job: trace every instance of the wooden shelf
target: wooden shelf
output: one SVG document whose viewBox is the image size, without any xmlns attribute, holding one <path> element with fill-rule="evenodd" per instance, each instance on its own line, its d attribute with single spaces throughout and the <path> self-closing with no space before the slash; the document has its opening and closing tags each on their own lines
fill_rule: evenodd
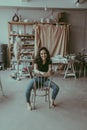
<svg viewBox="0 0 87 130">
<path fill-rule="evenodd" d="M 34 50 L 34 41 L 35 37 L 33 33 L 32 35 L 33 27 L 34 23 L 35 24 L 34 22 L 16 22 L 10 21 L 12 22 L 8 22 L 8 30 L 9 44 L 9 66 L 12 59 L 14 53 L 13 52 L 13 48 L 15 43 L 16 37 L 19 37 L 21 39 L 22 43 L 22 51 L 24 52 L 20 53 L 24 55 L 22 56 L 28 56 L 29 58 L 29 54 L 31 56 L 33 54 Z M 23 34 L 19 34 L 20 32 L 21 29 L 23 32 Z"/>
<path fill-rule="evenodd" d="M 10 21 L 7 23 L 14 25 L 29 25 L 42 24 L 51 24 L 56 25 L 58 23 L 54 22 L 49 22 L 51 23 L 43 22 L 44 23 L 38 22 L 18 22 Z"/>
<path fill-rule="evenodd" d="M 32 22 L 16 22 L 10 21 L 12 22 L 8 22 L 9 24 L 14 25 L 34 25 L 36 23 Z"/>
<path fill-rule="evenodd" d="M 10 34 L 10 36 L 14 36 L 25 37 L 34 37 L 34 35 L 32 34 Z"/>
</svg>

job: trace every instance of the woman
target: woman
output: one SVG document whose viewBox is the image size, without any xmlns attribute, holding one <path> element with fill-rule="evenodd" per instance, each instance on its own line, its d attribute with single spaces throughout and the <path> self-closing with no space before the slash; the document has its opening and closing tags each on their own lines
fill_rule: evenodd
<svg viewBox="0 0 87 130">
<path fill-rule="evenodd" d="M 51 75 L 52 71 L 52 61 L 51 61 L 49 52 L 46 47 L 42 47 L 38 52 L 36 57 L 34 61 L 34 72 L 40 74 L 44 77 L 49 77 Z M 26 93 L 26 98 L 27 104 L 29 109 L 32 110 L 32 108 L 30 100 L 31 91 L 34 87 L 34 79 L 32 79 L 34 78 L 30 79 Z M 55 106 L 55 103 L 54 102 L 59 90 L 59 87 L 53 82 L 51 82 L 50 86 L 53 90 L 52 94 L 51 105 L 54 106 Z"/>
</svg>

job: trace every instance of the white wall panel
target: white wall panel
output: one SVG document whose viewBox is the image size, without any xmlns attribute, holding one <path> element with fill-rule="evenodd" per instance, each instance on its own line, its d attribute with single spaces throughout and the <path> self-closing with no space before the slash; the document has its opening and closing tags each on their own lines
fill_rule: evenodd
<svg viewBox="0 0 87 130">
<path fill-rule="evenodd" d="M 85 44 L 84 46 L 85 42 L 85 37 L 84 30 L 86 25 L 85 24 L 85 11 L 84 13 L 82 12 L 77 12 L 79 11 L 75 12 L 77 11 L 70 13 L 68 15 L 69 21 L 71 25 L 70 30 L 70 41 L 68 47 L 69 45 L 69 50 L 73 52 L 76 52 L 74 51 L 78 52 L 82 50 L 82 48 L 85 48 Z"/>
<path fill-rule="evenodd" d="M 40 8 L 41 6 L 41 8 L 45 6 L 45 5 L 49 8 L 77 8 L 74 2 L 74 0 L 0 0 L 0 6 L 14 6 L 23 7 L 27 7 Z M 78 8 L 83 8 L 87 9 L 87 0 L 86 0 L 80 4 Z M 23 2 L 24 1 L 26 2 Z"/>
</svg>

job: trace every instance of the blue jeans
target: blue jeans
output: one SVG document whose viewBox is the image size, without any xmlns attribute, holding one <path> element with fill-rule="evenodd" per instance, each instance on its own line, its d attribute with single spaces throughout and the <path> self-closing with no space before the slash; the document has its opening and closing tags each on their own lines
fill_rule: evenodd
<svg viewBox="0 0 87 130">
<path fill-rule="evenodd" d="M 31 90 L 34 89 L 34 83 L 35 81 L 37 85 L 38 83 L 38 78 L 33 79 L 35 78 L 33 78 L 29 80 L 29 84 L 27 85 L 26 96 L 26 100 L 29 104 L 30 102 Z M 51 80 L 50 87 L 51 88 L 53 89 L 52 94 L 52 98 L 54 101 L 59 91 L 59 86 L 52 81 Z M 48 80 L 47 78 L 44 83 L 46 85 L 50 82 L 49 78 Z M 39 79 L 39 84 L 41 82 Z"/>
</svg>

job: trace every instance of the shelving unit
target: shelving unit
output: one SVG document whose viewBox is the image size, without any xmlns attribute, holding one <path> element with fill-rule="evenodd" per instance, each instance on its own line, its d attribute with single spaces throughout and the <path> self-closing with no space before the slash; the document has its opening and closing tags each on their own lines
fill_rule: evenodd
<svg viewBox="0 0 87 130">
<path fill-rule="evenodd" d="M 17 36 L 18 37 L 20 38 L 22 42 L 22 46 L 21 55 L 22 57 L 20 58 L 24 58 L 22 59 L 27 58 L 33 57 L 32 56 L 34 52 L 34 38 L 35 40 L 33 25 L 36 23 L 31 22 L 33 23 L 27 22 L 8 22 L 8 33 L 9 37 L 8 35 L 9 39 L 9 66 L 14 55 L 13 50 L 14 44 Z"/>
</svg>

